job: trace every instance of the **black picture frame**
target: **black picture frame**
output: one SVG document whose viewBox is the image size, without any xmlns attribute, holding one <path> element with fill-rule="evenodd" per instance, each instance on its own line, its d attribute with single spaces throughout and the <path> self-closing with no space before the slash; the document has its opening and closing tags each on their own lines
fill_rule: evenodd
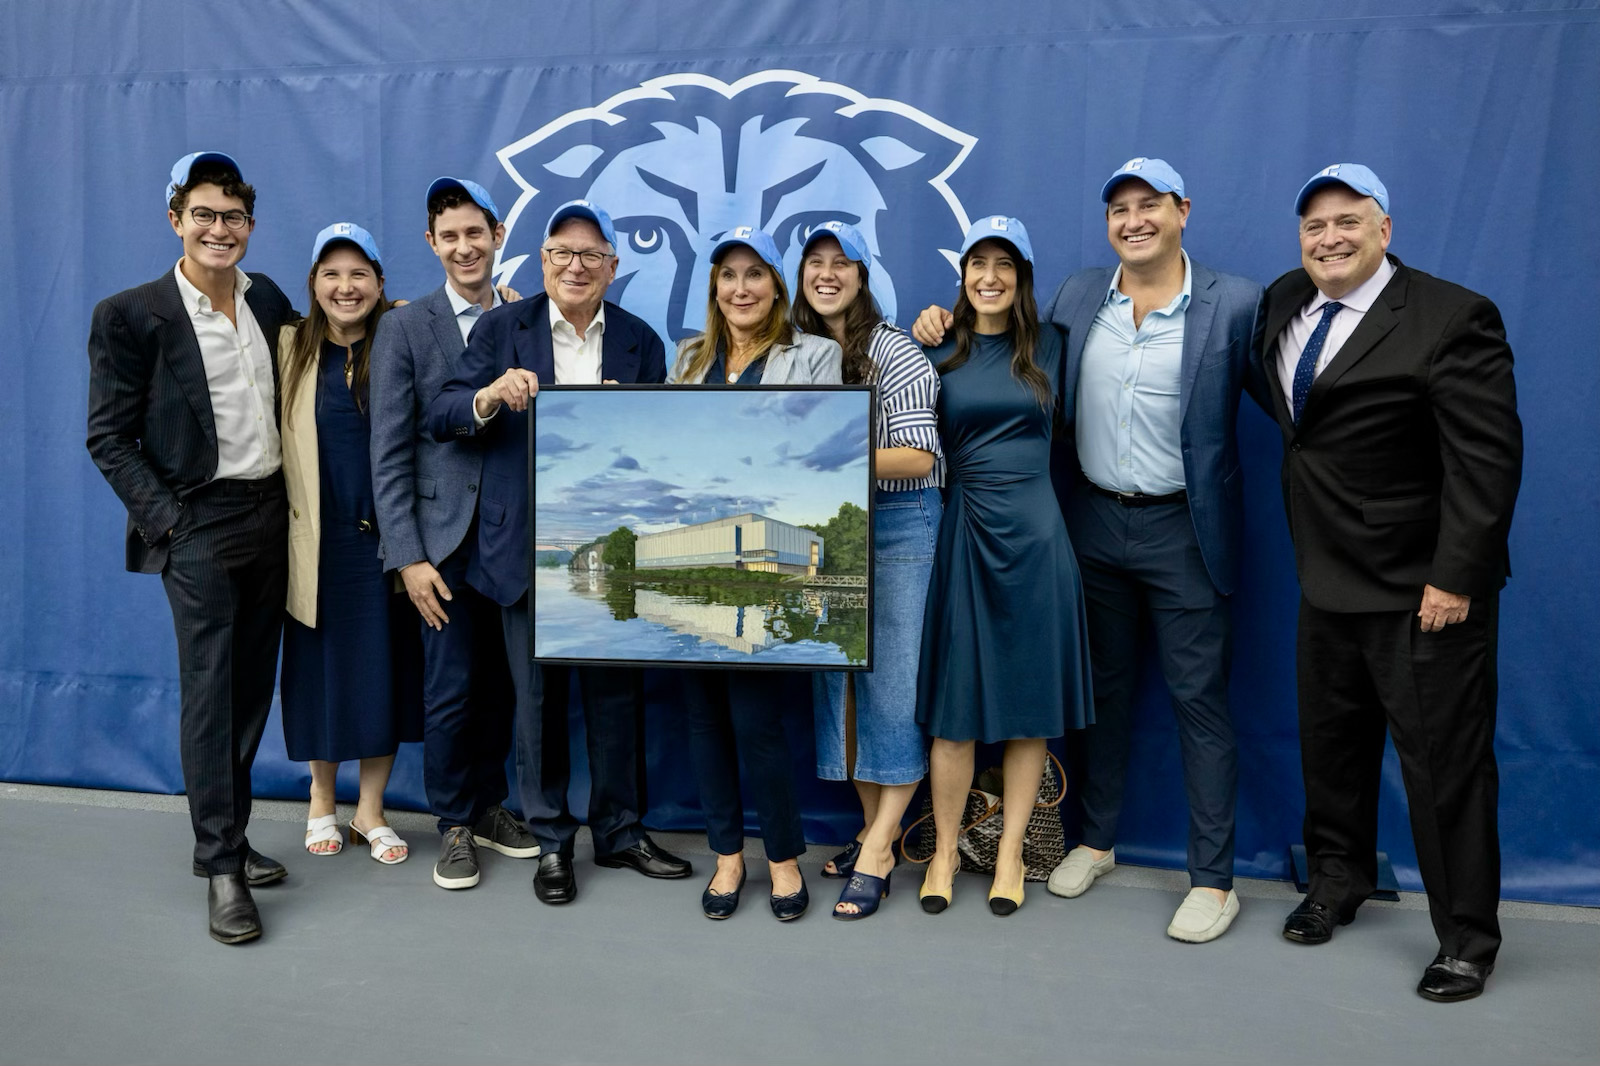
<svg viewBox="0 0 1600 1066">
<path fill-rule="evenodd" d="M 877 405 L 872 385 L 722 385 L 610 384 L 602 385 L 542 385 L 528 412 L 528 462 L 529 659 L 536 664 L 621 667 L 710 668 L 745 670 L 834 671 L 856 672 L 872 669 L 872 659 L 875 495 L 876 491 L 875 448 L 878 429 Z M 572 655 L 571 626 L 563 628 L 563 641 L 546 640 L 545 654 L 541 654 L 541 586 L 546 586 L 545 632 L 556 631 L 548 601 L 558 598 L 551 582 L 541 578 L 541 572 L 550 570 L 547 557 L 542 560 L 540 545 L 571 542 L 574 538 L 541 537 L 541 514 L 539 492 L 541 465 L 547 474 L 560 459 L 549 454 L 553 445 L 541 456 L 539 411 L 542 405 L 548 413 L 563 402 L 553 398 L 565 394 L 589 394 L 578 405 L 585 407 L 606 403 L 605 397 L 652 392 L 668 396 L 675 407 L 703 402 L 712 417 L 758 397 L 777 396 L 786 398 L 846 394 L 858 396 L 867 427 L 863 448 L 864 462 L 859 505 L 865 512 L 865 575 L 865 583 L 842 587 L 829 581 L 834 575 L 813 575 L 771 586 L 790 600 L 793 594 L 814 598 L 823 606 L 805 611 L 819 610 L 817 630 L 834 625 L 837 631 L 847 630 L 856 620 L 852 614 L 847 621 L 837 612 L 860 612 L 860 636 L 847 644 L 837 643 L 838 661 L 823 661 L 827 656 L 815 650 L 816 641 L 794 641 L 784 638 L 767 641 L 756 651 L 746 652 L 727 646 L 713 647 L 719 638 L 706 634 L 677 631 L 677 636 L 697 636 L 698 643 L 692 646 L 679 641 L 680 648 L 693 648 L 698 654 L 672 655 L 664 654 Z M 796 461 L 792 458 L 771 461 L 759 472 L 752 466 L 751 484 L 774 467 Z M 638 616 L 631 606 L 623 610 L 611 609 L 615 621 L 632 621 Z M 785 644 L 810 644 L 803 655 L 772 651 Z M 774 604 L 767 606 L 761 632 L 772 634 Z M 639 579 L 635 570 L 628 579 L 636 593 L 653 583 Z M 613 583 L 621 578 L 615 570 L 605 570 L 603 580 Z M 756 514 L 758 519 L 795 529 L 800 527 Z M 827 545 L 821 544 L 819 566 L 827 566 Z M 682 596 L 664 594 L 660 602 L 682 600 Z M 566 654 L 554 653 L 553 643 L 559 643 Z M 785 608 L 784 621 L 793 616 L 793 608 Z M 815 519 L 826 523 L 830 516 L 818 515 Z M 604 533 L 595 529 L 595 544 Z M 558 438 L 553 430 L 546 444 Z M 738 563 L 728 569 L 747 569 Z M 619 613 L 631 616 L 626 619 L 615 618 Z M 850 655 L 850 649 L 859 650 L 859 656 Z M 669 450 L 672 442 L 660 443 Z M 854 458 L 845 465 L 856 466 Z M 546 421 L 558 430 L 554 420 Z M 760 565 L 748 569 L 765 569 Z"/>
</svg>

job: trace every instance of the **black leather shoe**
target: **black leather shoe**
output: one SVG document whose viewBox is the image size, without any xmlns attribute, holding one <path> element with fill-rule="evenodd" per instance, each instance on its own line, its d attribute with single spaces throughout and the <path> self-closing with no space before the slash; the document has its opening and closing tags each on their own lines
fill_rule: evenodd
<svg viewBox="0 0 1600 1066">
<path fill-rule="evenodd" d="M 575 874 L 570 856 L 558 853 L 543 855 L 538 859 L 538 870 L 532 882 L 536 896 L 541 902 L 553 905 L 569 903 L 575 900 L 577 892 Z"/>
<path fill-rule="evenodd" d="M 1484 992 L 1486 979 L 1493 971 L 1493 964 L 1475 964 L 1440 954 L 1426 969 L 1417 988 L 1418 995 L 1436 1002 L 1456 1002 L 1475 998 Z"/>
<path fill-rule="evenodd" d="M 799 918 L 805 913 L 809 905 L 809 893 L 802 876 L 801 887 L 796 893 L 782 896 L 772 895 L 770 899 L 771 911 L 780 922 L 788 922 Z"/>
<path fill-rule="evenodd" d="M 1308 945 L 1322 944 L 1331 940 L 1335 925 L 1348 925 L 1351 919 L 1339 917 L 1332 909 L 1307 897 L 1287 916 L 1283 928 L 1283 937 L 1292 942 Z"/>
<path fill-rule="evenodd" d="M 287 870 L 282 863 L 260 854 L 252 848 L 248 852 L 243 868 L 247 883 L 252 888 L 260 887 L 280 881 L 287 877 Z M 203 878 L 207 877 L 206 870 L 197 862 L 192 865 L 193 876 Z"/>
<path fill-rule="evenodd" d="M 745 884 L 747 869 L 747 865 L 741 872 L 741 876 L 735 889 L 728 893 L 715 893 L 708 884 L 702 895 L 702 909 L 706 917 L 715 920 L 723 920 L 731 917 L 739 906 L 741 892 Z"/>
<path fill-rule="evenodd" d="M 660 848 L 646 835 L 630 848 L 602 857 L 596 856 L 596 865 L 607 868 L 630 868 L 647 877 L 665 879 L 680 879 L 692 876 L 693 868 L 690 862 L 675 856 Z"/>
<path fill-rule="evenodd" d="M 242 871 L 210 877 L 208 895 L 209 919 L 209 931 L 212 938 L 224 944 L 237 944 L 261 937 L 262 929 L 259 914 Z"/>
</svg>

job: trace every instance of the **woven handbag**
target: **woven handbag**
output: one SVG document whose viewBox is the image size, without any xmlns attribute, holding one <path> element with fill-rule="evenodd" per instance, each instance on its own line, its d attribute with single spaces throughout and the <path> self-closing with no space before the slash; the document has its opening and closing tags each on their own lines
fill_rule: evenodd
<svg viewBox="0 0 1600 1066">
<path fill-rule="evenodd" d="M 1023 844 L 1025 879 L 1029 881 L 1045 881 L 1066 855 L 1065 840 L 1059 807 L 1066 794 L 1065 770 L 1054 754 L 1048 752 L 1035 805 L 1030 812 Z M 999 842 L 1004 826 L 1001 796 L 993 792 L 975 788 L 969 791 L 957 843 L 962 869 L 971 872 L 992 873 L 995 867 Z M 930 796 L 924 803 L 920 816 L 906 829 L 901 842 L 902 853 L 909 863 L 924 864 L 930 860 L 937 848 Z"/>
</svg>

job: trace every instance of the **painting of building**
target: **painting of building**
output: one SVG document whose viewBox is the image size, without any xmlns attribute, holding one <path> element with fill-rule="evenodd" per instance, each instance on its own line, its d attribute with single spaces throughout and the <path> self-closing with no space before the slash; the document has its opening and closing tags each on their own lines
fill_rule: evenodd
<svg viewBox="0 0 1600 1066">
<path fill-rule="evenodd" d="M 635 565 L 638 570 L 719 567 L 815 576 L 823 561 L 823 539 L 811 530 L 750 512 L 639 536 L 635 548 Z"/>
</svg>

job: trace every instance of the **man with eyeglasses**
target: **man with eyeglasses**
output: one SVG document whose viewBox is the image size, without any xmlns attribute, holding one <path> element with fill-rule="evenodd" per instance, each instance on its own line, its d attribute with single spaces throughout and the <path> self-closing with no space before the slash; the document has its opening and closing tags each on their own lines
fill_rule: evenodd
<svg viewBox="0 0 1600 1066">
<path fill-rule="evenodd" d="M 90 367 L 87 446 L 94 461 L 127 508 L 126 563 L 128 571 L 161 574 L 175 624 L 180 676 L 180 757 L 195 839 L 193 872 L 208 879 L 209 935 L 227 945 L 256 939 L 263 929 L 250 889 L 284 879 L 283 865 L 252 850 L 245 835 L 251 808 L 251 768 L 271 706 L 287 582 L 287 510 L 277 418 L 276 343 L 281 325 L 296 316 L 289 301 L 268 276 L 239 270 L 253 230 L 255 193 L 232 158 L 218 151 L 185 155 L 173 166 L 165 194 L 168 219 L 184 250 L 173 271 L 101 301 L 94 310 L 88 344 Z"/>
<path fill-rule="evenodd" d="M 633 869 L 649 878 L 691 877 L 691 864 L 658 848 L 640 825 L 638 726 L 641 683 L 637 671 L 600 668 L 540 667 L 529 660 L 528 410 L 540 384 L 662 383 L 666 374 L 664 344 L 648 324 L 604 298 L 617 269 L 615 230 L 605 210 L 581 199 L 560 206 L 550 218 L 541 252 L 545 294 L 487 313 L 473 331 L 459 371 L 431 405 L 430 426 L 437 440 L 480 441 L 485 451 L 478 549 L 467 580 L 502 606 L 506 650 L 517 692 L 517 738 L 523 811 L 542 851 L 533 890 L 547 905 L 571 902 L 578 893 L 572 859 L 577 822 L 566 806 L 569 777 L 567 710 L 571 681 L 579 682 L 585 721 L 591 785 L 588 820 L 599 866 Z"/>
<path fill-rule="evenodd" d="M 513 696 L 501 643 L 499 608 L 466 585 L 467 565 L 476 544 L 483 456 L 481 449 L 439 445 L 425 430 L 429 402 L 456 372 L 472 325 L 502 300 L 493 283 L 494 259 L 506 232 L 489 192 L 473 181 L 445 176 L 432 181 L 425 196 L 429 224 L 424 237 L 445 271 L 445 283 L 431 294 L 385 314 L 374 336 L 370 386 L 372 471 L 382 561 L 387 570 L 397 572 L 418 613 L 423 642 L 424 788 L 442 840 L 432 877 L 436 885 L 447 890 L 469 889 L 480 882 L 479 847 L 517 859 L 538 856 L 538 845 L 502 803 L 511 791 L 505 767 L 511 750 Z"/>
</svg>

